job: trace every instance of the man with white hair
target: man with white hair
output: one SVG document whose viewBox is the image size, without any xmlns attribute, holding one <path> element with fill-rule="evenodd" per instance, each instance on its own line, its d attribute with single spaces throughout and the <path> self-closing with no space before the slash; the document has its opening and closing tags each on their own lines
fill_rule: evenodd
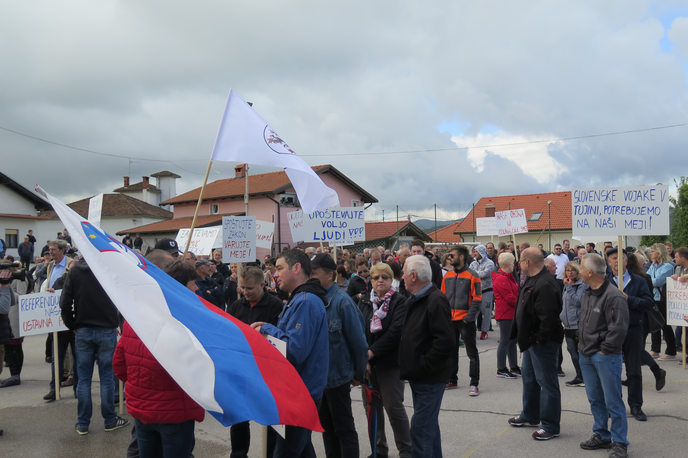
<svg viewBox="0 0 688 458">
<path fill-rule="evenodd" d="M 313 260 L 315 257 L 317 253 L 316 248 L 314 247 L 309 247 L 305 249 L 306 254 L 308 255 L 310 260 Z"/>
<path fill-rule="evenodd" d="M 596 254 L 588 254 L 583 257 L 580 273 L 582 280 L 591 287 L 583 292 L 581 300 L 581 312 L 578 331 L 579 342 L 580 364 L 587 394 L 594 419 L 593 434 L 590 440 L 580 443 L 581 449 L 590 450 L 603 448 L 610 449 L 609 458 L 626 458 L 628 443 L 627 436 L 628 427 L 625 407 L 622 396 L 621 374 L 623 361 L 622 349 L 629 325 L 628 303 L 623 293 L 612 285 L 606 277 L 607 267 L 606 261 Z M 607 427 L 611 417 L 611 428 Z"/>
<path fill-rule="evenodd" d="M 407 311 L 399 350 L 400 379 L 408 380 L 412 391 L 414 414 L 411 421 L 412 457 L 442 457 L 440 428 L 438 418 L 446 383 L 451 372 L 451 357 L 455 347 L 455 339 L 451 321 L 451 310 L 447 298 L 432 282 L 432 273 L 429 261 L 424 255 L 413 255 L 404 262 L 403 276 L 407 291 L 412 295 L 406 302 Z"/>
</svg>

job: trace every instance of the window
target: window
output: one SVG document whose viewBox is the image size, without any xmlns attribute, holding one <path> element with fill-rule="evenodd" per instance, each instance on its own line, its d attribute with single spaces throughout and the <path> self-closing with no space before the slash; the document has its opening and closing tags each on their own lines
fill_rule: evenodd
<svg viewBox="0 0 688 458">
<path fill-rule="evenodd" d="M 352 200 L 352 207 L 358 207 L 362 206 L 360 204 L 360 200 Z"/>
<path fill-rule="evenodd" d="M 219 213 L 219 204 L 210 204 L 210 213 L 211 215 L 215 215 Z"/>
<path fill-rule="evenodd" d="M 5 248 L 17 248 L 18 246 L 18 230 L 14 229 L 6 229 L 5 232 L 5 236 L 4 240 L 6 245 Z"/>
<path fill-rule="evenodd" d="M 531 216 L 528 221 L 531 222 L 538 222 L 543 214 L 543 212 L 534 212 Z"/>
</svg>

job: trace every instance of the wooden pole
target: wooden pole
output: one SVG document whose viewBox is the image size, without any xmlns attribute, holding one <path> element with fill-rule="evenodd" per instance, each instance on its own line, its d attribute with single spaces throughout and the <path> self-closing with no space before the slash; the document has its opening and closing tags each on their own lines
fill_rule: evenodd
<svg viewBox="0 0 688 458">
<path fill-rule="evenodd" d="M 62 375 L 59 370 L 58 340 L 58 333 L 56 330 L 53 334 L 53 362 L 54 366 L 55 388 L 55 392 L 56 400 L 60 400 L 60 389 L 62 381 Z"/>
<path fill-rule="evenodd" d="M 261 427 L 262 437 L 262 457 L 264 458 L 268 458 L 268 426 L 263 426 Z"/>
<path fill-rule="evenodd" d="M 333 241 L 333 250 L 334 254 L 333 258 L 335 262 L 336 265 L 337 263 L 337 254 L 336 241 Z"/>
<path fill-rule="evenodd" d="M 118 412 L 120 416 L 123 415 L 124 398 L 123 389 L 124 386 L 122 381 L 118 379 L 119 401 Z"/>
<path fill-rule="evenodd" d="M 204 191 L 212 164 L 212 159 L 210 159 L 208 165 L 199 197 L 197 204 L 192 221 L 192 222 L 185 249 L 182 257 L 183 259 L 188 251 L 195 226 Z"/>
</svg>

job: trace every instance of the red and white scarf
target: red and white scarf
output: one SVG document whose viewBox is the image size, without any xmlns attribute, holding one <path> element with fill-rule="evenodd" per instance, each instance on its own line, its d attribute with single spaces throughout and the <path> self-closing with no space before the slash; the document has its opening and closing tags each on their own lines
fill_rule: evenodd
<svg viewBox="0 0 688 458">
<path fill-rule="evenodd" d="M 391 298 L 396 291 L 392 286 L 381 300 L 373 289 L 371 292 L 371 302 L 373 306 L 373 316 L 371 320 L 370 327 L 371 333 L 375 333 L 382 330 L 381 320 L 385 318 L 388 312 L 389 305 Z"/>
</svg>

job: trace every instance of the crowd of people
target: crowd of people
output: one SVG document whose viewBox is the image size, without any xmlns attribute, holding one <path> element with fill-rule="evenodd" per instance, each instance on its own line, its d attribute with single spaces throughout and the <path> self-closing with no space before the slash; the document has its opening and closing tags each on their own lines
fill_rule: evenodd
<svg viewBox="0 0 688 458">
<path fill-rule="evenodd" d="M 327 457 L 359 457 L 359 440 L 352 409 L 352 387 L 362 386 L 361 395 L 366 413 L 386 414 L 400 457 L 442 457 L 442 442 L 438 415 L 445 391 L 458 388 L 460 348 L 465 348 L 468 359 L 469 396 L 480 396 L 481 364 L 476 341 L 490 338 L 493 322 L 499 327 L 496 378 L 523 380 L 523 409 L 507 422 L 514 427 L 538 427 L 532 435 L 535 440 L 549 440 L 560 435 L 563 342 L 576 372 L 565 386 L 585 387 L 594 421 L 592 438 L 579 444 L 582 449 L 610 449 L 609 457 L 627 457 L 627 421 L 621 386 L 628 386 L 628 404 L 632 417 L 645 422 L 641 365 L 648 365 L 655 377 L 655 390 L 664 388 L 667 373 L 657 363 L 675 359 L 681 349 L 679 331 L 666 324 L 666 278 L 687 282 L 688 249 L 659 243 L 645 250 L 621 249 L 607 242 L 601 254 L 592 243 L 571 248 L 567 239 L 550 253 L 523 242 L 517 247 L 511 242 L 428 250 L 420 239 L 393 251 L 385 247 L 367 248 L 361 252 L 314 247 L 290 249 L 243 266 L 223 263 L 221 249 L 205 257 L 182 253 L 174 240 L 162 239 L 145 257 L 204 300 L 260 332 L 287 342 L 287 358 L 300 375 L 318 409 Z M 69 331 L 58 332 L 57 355 L 50 337 L 46 342 L 46 362 L 52 363 L 50 389 L 43 399 L 56 400 L 56 384 L 71 386 L 78 401 L 76 433 L 88 434 L 92 414 L 91 383 L 94 366 L 98 364 L 104 431 L 114 431 L 130 424 L 115 413 L 116 380 L 124 381 L 127 411 L 135 420 L 127 456 L 190 456 L 194 447 L 194 424 L 204 419 L 204 411 L 169 376 L 117 311 L 87 264 L 71 246 L 65 230 L 33 260 L 33 242 L 27 234 L 20 264 L 7 255 L 8 268 L 0 270 L 0 357 L 10 369 L 10 377 L 0 382 L 2 389 L 21 384 L 22 341 L 18 331 L 17 294 L 61 291 L 62 318 Z M 268 457 L 315 456 L 310 430 L 287 425 L 284 438 L 268 428 Z M 245 422 L 230 427 L 232 457 L 247 457 L 250 444 L 250 424 Z M 379 421 L 375 444 L 377 456 L 386 457 L 390 449 L 383 421 Z M 404 406 L 405 381 L 409 382 L 414 412 L 410 422 Z M 141 246 L 127 235 L 122 243 L 139 251 Z M 651 352 L 644 350 L 648 334 L 651 338 Z M 518 364 L 518 350 L 522 352 L 521 368 Z M 54 363 L 61 379 L 55 380 Z"/>
</svg>

